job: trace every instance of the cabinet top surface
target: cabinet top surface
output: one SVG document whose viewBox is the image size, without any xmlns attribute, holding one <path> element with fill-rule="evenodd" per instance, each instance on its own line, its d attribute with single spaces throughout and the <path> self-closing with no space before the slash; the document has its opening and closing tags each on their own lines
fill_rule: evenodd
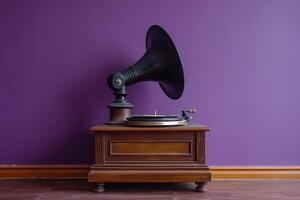
<svg viewBox="0 0 300 200">
<path fill-rule="evenodd" d="M 141 131 L 145 132 L 150 131 L 161 131 L 159 132 L 168 131 L 173 131 L 171 132 L 178 131 L 196 131 L 203 132 L 211 130 L 207 127 L 199 124 L 191 124 L 183 126 L 179 126 L 163 127 L 131 127 L 120 125 L 115 125 L 99 124 L 101 125 L 94 126 L 89 129 L 89 130 L 93 132 L 106 131 L 111 131 L 109 132 L 118 131 L 131 131 L 129 132 L 136 131 Z"/>
</svg>

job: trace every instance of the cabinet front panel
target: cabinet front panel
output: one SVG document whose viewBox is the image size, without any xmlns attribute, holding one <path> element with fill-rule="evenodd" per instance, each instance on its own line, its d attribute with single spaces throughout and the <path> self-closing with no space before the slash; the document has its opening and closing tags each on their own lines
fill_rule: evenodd
<svg viewBox="0 0 300 200">
<path fill-rule="evenodd" d="M 196 151 L 195 147 L 196 143 L 196 137 L 195 133 L 188 133 L 190 132 L 180 134 L 176 133 L 144 133 L 114 133 L 113 134 L 107 133 L 104 134 L 105 151 L 105 155 L 104 162 L 119 162 L 152 161 L 196 161 Z"/>
</svg>

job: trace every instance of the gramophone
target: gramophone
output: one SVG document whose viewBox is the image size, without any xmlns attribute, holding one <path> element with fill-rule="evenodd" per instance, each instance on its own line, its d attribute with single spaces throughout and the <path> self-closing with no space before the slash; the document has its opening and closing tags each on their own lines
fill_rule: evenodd
<svg viewBox="0 0 300 200">
<path fill-rule="evenodd" d="M 146 37 L 146 53 L 134 64 L 119 72 L 113 73 L 108 76 L 107 81 L 108 85 L 114 92 L 116 98 L 108 107 L 110 110 L 110 118 L 108 124 L 123 124 L 129 126 L 176 126 L 185 125 L 191 117 L 186 113 L 195 113 L 195 109 L 183 110 L 181 116 L 175 115 L 131 115 L 131 111 L 134 105 L 129 102 L 126 97 L 127 95 L 127 87 L 138 82 L 145 81 L 157 81 L 164 92 L 168 97 L 174 100 L 179 99 L 182 95 L 184 88 L 184 75 L 180 58 L 175 46 L 172 40 L 166 31 L 158 25 L 154 25 L 149 28 Z"/>
<path fill-rule="evenodd" d="M 88 129 L 95 134 L 95 161 L 88 175 L 88 181 L 96 184 L 94 192 L 103 192 L 106 183 L 115 182 L 167 182 L 195 182 L 196 186 L 195 191 L 203 193 L 206 189 L 206 183 L 211 180 L 211 174 L 206 164 L 205 149 L 206 133 L 210 129 L 202 125 L 188 123 L 190 118 L 189 113 L 195 113 L 194 109 L 185 110 L 179 115 L 131 115 L 132 108 L 135 107 L 126 99 L 127 91 L 127 87 L 138 82 L 145 81 L 156 81 L 167 96 L 175 100 L 181 97 L 184 89 L 184 76 L 181 62 L 175 46 L 170 37 L 161 27 L 154 25 L 149 28 L 146 38 L 146 53 L 133 65 L 119 72 L 110 74 L 107 80 L 109 86 L 114 92 L 116 99 L 108 106 L 110 110 L 110 118 L 108 123 L 95 126 Z"/>
</svg>

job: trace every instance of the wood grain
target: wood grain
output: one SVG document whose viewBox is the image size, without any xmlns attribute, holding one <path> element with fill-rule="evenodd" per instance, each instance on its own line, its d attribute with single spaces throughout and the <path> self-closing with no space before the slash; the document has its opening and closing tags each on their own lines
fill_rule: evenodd
<svg viewBox="0 0 300 200">
<path fill-rule="evenodd" d="M 162 170 L 163 169 L 155 170 L 121 170 L 115 169 L 117 170 L 92 170 L 89 174 L 89 181 L 92 182 L 106 182 L 104 183 L 111 182 L 195 182 L 199 180 L 206 182 L 211 180 L 211 175 L 208 169 L 204 170 L 172 170 L 168 169 Z"/>
<path fill-rule="evenodd" d="M 203 132 L 211 130 L 209 128 L 203 125 L 197 124 L 192 124 L 184 126 L 163 127 L 128 127 L 120 125 L 107 125 L 103 124 L 101 125 L 95 126 L 90 128 L 89 130 L 93 132 L 108 132 L 106 131 L 113 132 L 124 132 L 124 133 L 129 131 L 130 132 L 158 132 L 156 133 L 163 132 L 170 132 L 170 133 L 186 131 L 199 131 Z"/>
<path fill-rule="evenodd" d="M 110 145 L 110 155 L 190 155 L 191 153 L 191 143 L 189 142 L 111 142 Z"/>
<path fill-rule="evenodd" d="M 0 179 L 86 179 L 88 173 L 90 169 L 90 165 L 0 165 Z"/>
<path fill-rule="evenodd" d="M 105 138 L 104 145 L 105 148 L 101 150 L 103 151 L 105 156 L 104 161 L 104 165 L 114 164 L 127 162 L 128 163 L 145 164 L 145 162 L 149 163 L 151 161 L 155 162 L 162 161 L 166 163 L 168 161 L 172 162 L 177 161 L 195 161 L 195 134 L 190 132 L 172 133 L 162 132 L 159 134 L 153 134 L 149 132 L 104 132 L 105 133 L 100 132 L 95 134 L 97 138 L 97 134 L 104 134 Z"/>
<path fill-rule="evenodd" d="M 229 179 L 272 179 L 291 180 L 300 180 L 300 167 L 296 166 L 297 167 L 276 167 L 272 166 L 258 167 L 246 167 L 242 166 L 244 167 L 211 167 L 212 175 L 212 179 L 216 180 Z"/>
<path fill-rule="evenodd" d="M 0 179 L 87 179 L 87 175 L 90 170 L 91 165 L 0 165 Z M 289 167 L 267 166 L 263 167 L 255 166 L 238 166 L 234 167 L 218 166 L 213 167 L 209 167 L 212 175 L 212 180 L 216 180 L 249 179 L 260 179 L 295 180 L 300 180 L 300 167 L 294 166 Z"/>
</svg>

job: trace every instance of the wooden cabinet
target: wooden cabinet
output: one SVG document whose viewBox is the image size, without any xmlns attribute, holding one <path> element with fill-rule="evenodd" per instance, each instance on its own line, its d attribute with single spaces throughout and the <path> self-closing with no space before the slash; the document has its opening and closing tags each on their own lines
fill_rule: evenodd
<svg viewBox="0 0 300 200">
<path fill-rule="evenodd" d="M 98 187 L 94 190 L 98 192 L 104 191 L 104 184 L 110 182 L 196 182 L 197 186 L 195 190 L 200 192 L 205 190 L 205 183 L 211 180 L 211 175 L 209 169 L 206 164 L 205 153 L 205 135 L 209 128 L 199 125 L 194 125 L 174 127 L 159 127 L 155 128 L 151 127 L 131 127 L 104 125 L 93 127 L 90 130 L 95 133 L 95 163 L 92 167 L 88 177 L 89 182 L 97 183 Z"/>
</svg>

